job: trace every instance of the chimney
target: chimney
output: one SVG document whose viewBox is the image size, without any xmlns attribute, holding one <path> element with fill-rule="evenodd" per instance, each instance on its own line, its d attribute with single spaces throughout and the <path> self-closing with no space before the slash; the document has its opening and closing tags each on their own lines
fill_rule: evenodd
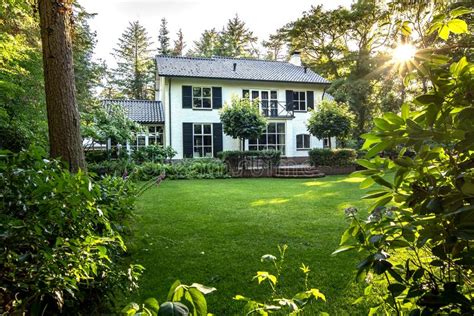
<svg viewBox="0 0 474 316">
<path fill-rule="evenodd" d="M 291 54 L 289 62 L 294 65 L 297 66 L 302 66 L 300 53 L 299 51 L 295 51 Z"/>
<path fill-rule="evenodd" d="M 233 65 L 233 71 L 236 71 L 237 63 L 234 62 Z"/>
</svg>

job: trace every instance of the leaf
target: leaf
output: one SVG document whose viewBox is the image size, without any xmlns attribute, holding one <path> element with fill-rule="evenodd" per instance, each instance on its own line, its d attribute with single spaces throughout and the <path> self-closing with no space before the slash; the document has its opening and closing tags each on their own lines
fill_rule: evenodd
<svg viewBox="0 0 474 316">
<path fill-rule="evenodd" d="M 335 255 L 355 248 L 355 246 L 342 246 L 344 247 L 340 247 L 335 251 L 330 255 Z"/>
<path fill-rule="evenodd" d="M 391 189 L 393 188 L 393 185 L 389 182 L 381 177 L 377 175 L 373 175 L 375 176 L 372 176 L 373 180 L 378 184 L 387 187 Z"/>
<path fill-rule="evenodd" d="M 364 159 L 360 159 L 356 160 L 356 163 L 368 169 L 377 169 L 376 165 L 368 160 Z"/>
<path fill-rule="evenodd" d="M 369 177 L 365 179 L 360 183 L 359 188 L 362 189 L 366 189 L 370 187 L 375 183 L 373 179 L 370 177 Z"/>
<path fill-rule="evenodd" d="M 406 120 L 409 116 L 410 111 L 410 107 L 408 103 L 403 103 L 401 107 L 401 115 L 404 120 Z"/>
<path fill-rule="evenodd" d="M 410 22 L 409 21 L 405 21 L 402 23 L 401 30 L 403 35 L 407 37 L 412 33 L 412 30 L 410 26 L 409 27 Z"/>
<path fill-rule="evenodd" d="M 455 18 L 456 17 L 473 12 L 471 9 L 466 8 L 462 6 L 461 6 L 454 9 L 449 13 L 451 17 Z"/>
<path fill-rule="evenodd" d="M 151 311 L 153 315 L 157 315 L 159 308 L 159 302 L 154 298 L 149 298 L 144 301 L 144 305 L 147 309 Z"/>
<path fill-rule="evenodd" d="M 388 286 L 388 289 L 395 297 L 401 294 L 406 288 L 406 286 L 402 284 L 398 283 L 393 283 Z"/>
<path fill-rule="evenodd" d="M 194 283 L 190 285 L 191 288 L 195 288 L 205 295 L 213 292 L 217 290 L 215 289 L 217 288 L 205 286 L 201 284 L 197 283 Z"/>
<path fill-rule="evenodd" d="M 468 27 L 466 22 L 460 19 L 453 19 L 447 23 L 448 28 L 449 26 L 449 31 L 453 33 L 458 34 L 467 33 L 468 31 Z"/>
<path fill-rule="evenodd" d="M 464 56 L 457 62 L 451 64 L 450 68 L 450 72 L 455 76 L 459 76 L 462 72 L 468 65 L 468 63 L 466 57 Z"/>
<path fill-rule="evenodd" d="M 377 311 L 378 311 L 380 306 L 376 306 L 378 307 L 371 307 L 369 311 L 368 316 L 372 316 L 377 315 Z"/>
<path fill-rule="evenodd" d="M 190 288 L 188 292 L 190 295 L 195 308 L 195 310 L 198 316 L 206 316 L 207 314 L 207 303 L 205 298 L 202 292 L 193 286 L 192 288 Z"/>
<path fill-rule="evenodd" d="M 326 301 L 325 295 L 322 293 L 317 289 L 311 288 L 313 289 L 310 289 L 311 294 L 312 294 L 315 299 L 320 299 L 324 301 Z"/>
<path fill-rule="evenodd" d="M 133 302 L 131 303 L 130 303 L 121 310 L 121 312 L 123 315 L 132 316 L 136 314 L 136 312 L 138 312 L 140 308 L 138 304 Z"/>
<path fill-rule="evenodd" d="M 443 24 L 443 25 L 438 31 L 438 35 L 441 39 L 446 40 L 448 39 L 450 31 L 449 27 L 445 24 Z"/>
<path fill-rule="evenodd" d="M 387 148 L 391 146 L 391 145 L 389 142 L 385 141 L 383 141 L 371 147 L 368 151 L 365 156 L 365 158 L 371 158 Z"/>
</svg>

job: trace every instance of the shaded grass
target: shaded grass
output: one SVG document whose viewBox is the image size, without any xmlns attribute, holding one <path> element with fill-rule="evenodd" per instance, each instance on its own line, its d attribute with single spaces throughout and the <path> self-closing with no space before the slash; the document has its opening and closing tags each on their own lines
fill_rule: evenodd
<svg viewBox="0 0 474 316">
<path fill-rule="evenodd" d="M 330 255 L 337 247 L 342 233 L 347 225 L 344 216 L 344 208 L 353 205 L 360 208 L 367 205 L 360 198 L 364 192 L 358 189 L 358 179 L 341 176 L 332 176 L 315 180 L 293 179 L 240 179 L 167 181 L 149 190 L 139 199 L 131 249 L 131 262 L 144 265 L 146 270 L 140 281 L 140 290 L 132 299 L 140 302 L 149 297 L 157 297 L 162 303 L 170 286 L 177 278 L 187 285 L 196 282 L 215 287 L 217 291 L 207 296 L 209 311 L 217 315 L 229 315 L 240 314 L 242 303 L 231 300 L 237 294 L 260 299 L 271 292 L 263 285 L 259 287 L 252 279 L 256 271 L 272 271 L 270 265 L 259 262 L 262 254 L 278 255 L 276 246 L 283 243 L 289 246 L 280 288 L 282 294 L 290 297 L 303 289 L 303 275 L 299 269 L 302 262 L 311 267 L 310 286 L 320 289 L 327 297 L 327 303 L 316 303 L 306 314 L 310 315 L 319 310 L 326 311 L 334 315 L 363 314 L 366 308 L 350 305 L 361 294 L 361 287 L 354 283 L 354 269 L 358 259 L 354 253 L 345 253 L 335 256 Z"/>
</svg>

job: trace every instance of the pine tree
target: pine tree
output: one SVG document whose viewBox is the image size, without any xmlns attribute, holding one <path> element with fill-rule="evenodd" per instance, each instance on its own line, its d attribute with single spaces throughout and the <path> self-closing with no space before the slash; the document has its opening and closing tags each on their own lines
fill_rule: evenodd
<svg viewBox="0 0 474 316">
<path fill-rule="evenodd" d="M 115 82 L 117 86 L 122 92 L 125 97 L 137 99 L 149 99 L 153 98 L 153 62 L 150 56 L 151 51 L 150 49 L 151 43 L 145 28 L 137 21 L 131 22 L 120 38 L 118 44 L 118 48 L 115 49 L 113 54 L 117 61 L 117 67 L 114 72 Z"/>
<path fill-rule="evenodd" d="M 220 39 L 222 47 L 221 54 L 222 56 L 237 57 L 253 57 L 258 55 L 258 51 L 255 47 L 257 41 L 257 37 L 253 35 L 253 32 L 249 30 L 246 26 L 245 22 L 243 21 L 237 15 L 233 18 L 228 20 L 228 22 L 226 26 L 220 35 Z"/>
<path fill-rule="evenodd" d="M 191 55 L 195 56 L 206 57 L 210 57 L 215 55 L 219 55 L 220 45 L 220 35 L 215 28 L 209 29 L 211 30 L 206 30 L 202 33 L 200 38 L 198 41 L 194 41 L 194 50 L 192 50 Z"/>
<path fill-rule="evenodd" d="M 162 18 L 159 33 L 158 40 L 159 44 L 158 53 L 162 55 L 170 55 L 172 52 L 170 48 L 170 44 L 169 31 L 167 26 L 168 22 L 167 22 L 166 18 Z"/>
<path fill-rule="evenodd" d="M 174 48 L 172 54 L 175 56 L 182 56 L 184 52 L 184 49 L 186 45 L 184 41 L 184 37 L 181 29 L 180 28 L 177 34 L 177 40 L 174 41 Z"/>
<path fill-rule="evenodd" d="M 265 59 L 272 60 L 280 60 L 284 58 L 284 50 L 286 42 L 286 35 L 280 32 L 275 33 L 277 34 L 271 34 L 269 37 L 268 41 L 264 41 L 263 40 L 262 45 L 266 50 Z"/>
</svg>

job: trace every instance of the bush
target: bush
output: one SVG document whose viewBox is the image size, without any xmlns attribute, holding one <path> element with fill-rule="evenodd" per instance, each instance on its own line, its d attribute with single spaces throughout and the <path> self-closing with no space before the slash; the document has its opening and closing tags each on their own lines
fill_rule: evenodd
<svg viewBox="0 0 474 316">
<path fill-rule="evenodd" d="M 166 177 L 170 179 L 205 179 L 226 178 L 228 177 L 226 165 L 222 162 L 214 159 L 189 159 L 173 164 L 164 164 L 149 162 L 136 166 L 131 176 L 132 179 L 138 181 L 147 181 L 156 178 L 165 173 Z"/>
<path fill-rule="evenodd" d="M 170 163 L 172 158 L 176 156 L 177 152 L 173 148 L 169 146 L 165 147 L 160 146 L 156 146 L 148 146 L 135 150 L 131 155 L 132 159 L 137 163 L 151 162 L 155 162 L 163 163 L 167 161 L 167 159 Z"/>
<path fill-rule="evenodd" d="M 101 177 L 109 175 L 112 176 L 123 177 L 127 176 L 134 170 L 135 166 L 134 162 L 128 159 L 117 159 L 113 160 L 106 160 L 101 162 L 95 163 L 88 163 L 88 171 L 92 172 Z"/>
<path fill-rule="evenodd" d="M 275 166 L 279 165 L 281 158 L 281 152 L 274 150 L 266 150 L 262 151 L 225 151 L 218 154 L 218 157 L 227 164 L 228 164 L 230 168 L 235 169 L 242 165 L 244 163 L 248 161 L 253 159 L 260 160 L 264 166 L 268 167 Z"/>
<path fill-rule="evenodd" d="M 121 226 L 133 209 L 135 190 L 133 186 L 121 179 L 106 178 L 100 181 L 93 181 L 84 173 L 71 174 L 59 161 L 45 159 L 45 152 L 37 147 L 15 155 L 4 153 L 0 156 L 0 236 L 2 246 L 0 258 L 1 281 L 0 298 L 2 313 L 53 314 L 61 312 L 67 314 L 95 314 L 99 312 L 99 308 L 110 301 L 115 291 L 126 287 L 135 281 L 140 268 L 134 265 L 128 271 L 122 271 L 118 265 L 119 256 L 127 250 L 120 235 L 114 228 Z"/>
<path fill-rule="evenodd" d="M 310 164 L 313 166 L 348 166 L 352 165 L 357 157 L 357 152 L 352 149 L 324 149 L 317 148 L 309 150 L 309 154 Z"/>
</svg>

